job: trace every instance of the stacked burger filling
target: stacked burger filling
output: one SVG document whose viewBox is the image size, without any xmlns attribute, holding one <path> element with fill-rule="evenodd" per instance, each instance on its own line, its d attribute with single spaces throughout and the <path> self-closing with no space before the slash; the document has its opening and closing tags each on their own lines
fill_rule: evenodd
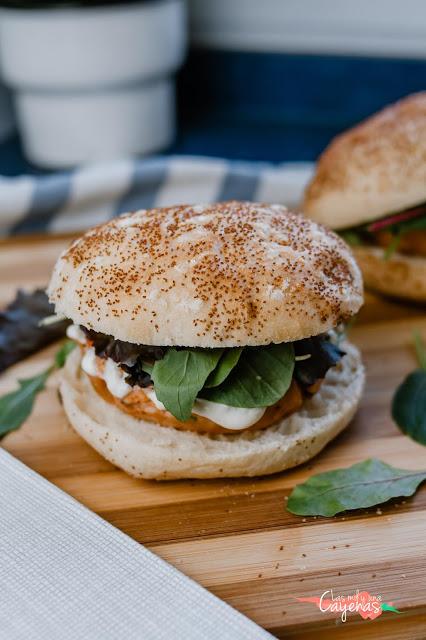
<svg viewBox="0 0 426 640">
<path fill-rule="evenodd" d="M 397 251 L 402 254 L 426 257 L 426 202 L 421 205 L 392 214 L 370 223 L 346 229 L 339 232 L 346 241 L 353 246 L 366 245 L 377 245 L 384 248 L 384 257 L 389 258 Z"/>
<path fill-rule="evenodd" d="M 216 348 L 211 349 L 141 345 L 118 340 L 111 336 L 77 325 L 68 327 L 68 336 L 80 344 L 83 352 L 81 365 L 95 389 L 104 399 L 137 418 L 176 428 L 201 432 L 220 433 L 251 428 L 266 428 L 300 408 L 304 399 L 316 393 L 328 370 L 338 364 L 344 353 L 339 347 L 340 333 L 331 332 L 293 342 L 252 347 Z"/>
</svg>

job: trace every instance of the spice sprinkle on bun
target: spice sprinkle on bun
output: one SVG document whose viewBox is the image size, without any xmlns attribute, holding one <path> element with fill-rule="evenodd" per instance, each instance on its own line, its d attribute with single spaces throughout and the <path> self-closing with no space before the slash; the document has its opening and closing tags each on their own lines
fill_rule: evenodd
<svg viewBox="0 0 426 640">
<path fill-rule="evenodd" d="M 305 193 L 303 210 L 309 217 L 338 231 L 352 247 L 363 274 L 366 286 L 388 295 L 426 303 L 426 91 L 409 96 L 369 118 L 364 122 L 334 139 L 319 159 L 315 174 Z"/>
<path fill-rule="evenodd" d="M 65 411 L 75 429 L 106 458 L 136 477 L 163 479 L 188 477 L 199 478 L 261 475 L 289 468 L 312 457 L 350 421 L 358 405 L 365 377 L 357 349 L 339 339 L 338 328 L 358 311 L 363 300 L 360 272 L 347 245 L 333 233 L 282 206 L 242 202 L 229 202 L 200 206 L 185 205 L 125 214 L 84 234 L 57 259 L 48 292 L 57 313 L 73 320 L 67 334 L 80 345 L 68 358 L 61 387 Z"/>
</svg>

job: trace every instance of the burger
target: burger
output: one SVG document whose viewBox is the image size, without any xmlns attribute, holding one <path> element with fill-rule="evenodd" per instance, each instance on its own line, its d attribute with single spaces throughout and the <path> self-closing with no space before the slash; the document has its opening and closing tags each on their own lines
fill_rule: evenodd
<svg viewBox="0 0 426 640">
<path fill-rule="evenodd" d="M 387 108 L 333 140 L 318 161 L 315 176 L 306 190 L 303 209 L 308 216 L 337 230 L 352 247 L 363 274 L 365 285 L 374 290 L 392 296 L 426 303 L 426 91 L 408 97 Z"/>
<path fill-rule="evenodd" d="M 348 246 L 332 232 L 281 206 L 238 201 L 199 206 L 178 206 L 127 213 L 93 229 L 74 242 L 56 261 L 48 292 L 58 314 L 72 320 L 67 335 L 79 345 L 68 356 L 60 388 L 65 412 L 76 431 L 104 457 L 134 476 L 157 479 L 250 476 L 274 473 L 301 463 L 315 455 L 348 424 L 357 409 L 365 377 L 358 350 L 343 338 L 342 325 L 359 310 L 363 300 L 361 275 Z"/>
</svg>

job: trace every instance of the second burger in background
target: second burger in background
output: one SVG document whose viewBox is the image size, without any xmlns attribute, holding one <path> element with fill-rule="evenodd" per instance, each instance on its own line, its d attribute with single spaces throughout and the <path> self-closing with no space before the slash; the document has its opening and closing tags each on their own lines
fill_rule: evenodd
<svg viewBox="0 0 426 640">
<path fill-rule="evenodd" d="M 426 91 L 408 97 L 376 114 L 359 125 L 337 137 L 320 157 L 314 177 L 306 190 L 303 210 L 309 217 L 338 231 L 351 246 L 363 273 L 366 286 L 388 295 L 426 303 Z"/>
</svg>

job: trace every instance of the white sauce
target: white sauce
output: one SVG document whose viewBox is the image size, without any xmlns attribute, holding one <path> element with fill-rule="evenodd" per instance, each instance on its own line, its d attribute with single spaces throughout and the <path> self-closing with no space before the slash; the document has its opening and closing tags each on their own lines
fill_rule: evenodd
<svg viewBox="0 0 426 640">
<path fill-rule="evenodd" d="M 98 367 L 97 359 L 96 357 L 95 350 L 92 346 L 86 350 L 82 359 L 81 366 L 83 370 L 86 373 L 91 376 L 97 376 L 101 377 L 100 374 L 101 373 Z"/>
<path fill-rule="evenodd" d="M 125 382 L 126 373 L 122 371 L 118 364 L 109 358 L 105 360 L 103 369 L 98 366 L 98 359 L 92 346 L 86 350 L 81 363 L 81 367 L 88 375 L 102 378 L 105 382 L 107 387 L 111 394 L 120 399 L 124 397 L 132 391 L 132 387 Z"/>
<path fill-rule="evenodd" d="M 132 391 L 132 386 L 125 382 L 125 377 L 128 375 L 109 357 L 105 362 L 103 377 L 107 387 L 111 394 L 119 398 L 123 398 Z"/>
<path fill-rule="evenodd" d="M 149 399 L 155 406 L 157 409 L 162 410 L 166 410 L 166 409 L 163 403 L 159 401 L 157 397 L 153 388 L 144 388 L 143 390 L 145 394 Z"/>
<path fill-rule="evenodd" d="M 219 425 L 227 429 L 234 430 L 240 430 L 248 427 L 259 421 L 264 415 L 266 408 L 241 408 L 228 406 L 220 403 L 216 403 L 196 398 L 192 412 L 196 414 L 207 418 Z"/>
<path fill-rule="evenodd" d="M 67 337 L 73 340 L 82 344 L 86 344 L 86 337 L 84 333 L 77 324 L 73 324 L 69 326 L 68 325 L 66 332 Z"/>
<path fill-rule="evenodd" d="M 238 408 L 197 398 L 192 409 L 192 413 L 205 417 L 223 427 L 230 430 L 242 430 L 254 424 L 260 420 L 266 411 L 266 408 Z M 155 406 L 161 410 L 166 410 L 165 406 L 157 398 L 154 390 L 150 388 L 144 388 L 143 391 Z"/>
</svg>

